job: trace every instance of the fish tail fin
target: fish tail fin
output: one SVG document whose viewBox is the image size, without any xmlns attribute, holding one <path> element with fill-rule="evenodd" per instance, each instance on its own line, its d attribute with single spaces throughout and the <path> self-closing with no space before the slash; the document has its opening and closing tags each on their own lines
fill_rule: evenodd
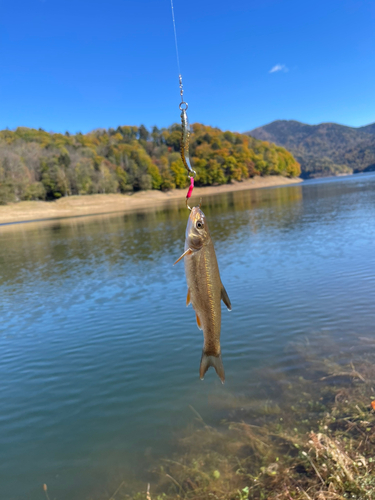
<svg viewBox="0 0 375 500">
<path fill-rule="evenodd" d="M 225 380 L 225 374 L 221 354 L 221 352 L 218 356 L 208 355 L 203 351 L 201 360 L 200 369 L 200 377 L 202 381 L 205 374 L 210 366 L 213 366 L 223 385 Z"/>
</svg>

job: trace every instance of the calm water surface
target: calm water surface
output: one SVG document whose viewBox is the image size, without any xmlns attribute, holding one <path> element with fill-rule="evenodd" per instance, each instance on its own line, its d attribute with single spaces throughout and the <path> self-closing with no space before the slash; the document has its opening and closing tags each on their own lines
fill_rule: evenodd
<svg viewBox="0 0 375 500">
<path fill-rule="evenodd" d="M 287 346 L 304 336 L 312 340 L 324 333 L 343 350 L 349 349 L 357 336 L 375 337 L 375 174 L 308 182 L 290 187 L 247 191 L 207 197 L 203 205 L 216 247 L 222 278 L 234 307 L 231 313 L 223 309 L 222 348 L 227 383 L 223 386 L 211 368 L 202 383 L 198 376 L 203 334 L 197 329 L 192 308 L 185 308 L 186 288 L 183 264 L 171 267 L 183 250 L 187 211 L 176 203 L 158 211 L 0 227 L 0 499 L 43 499 L 42 484 L 47 483 L 52 498 L 76 500 L 90 497 L 99 498 L 100 493 L 131 473 L 140 479 L 156 459 L 171 452 L 176 434 L 195 418 L 189 408 L 190 404 L 212 425 L 222 417 L 223 401 L 245 395 L 252 400 L 276 398 L 262 382 L 261 369 L 276 374 L 303 373 L 304 365 Z"/>
</svg>

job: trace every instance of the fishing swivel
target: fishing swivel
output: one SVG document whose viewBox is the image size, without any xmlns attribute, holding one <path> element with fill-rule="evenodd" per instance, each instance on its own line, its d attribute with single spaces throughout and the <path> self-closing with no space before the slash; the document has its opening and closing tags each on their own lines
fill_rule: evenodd
<svg viewBox="0 0 375 500">
<path fill-rule="evenodd" d="M 184 91 L 183 89 L 182 76 L 183 75 L 179 74 L 179 86 L 180 90 L 181 102 L 179 106 L 179 108 L 182 112 L 184 108 L 186 112 L 187 108 L 188 110 L 188 104 L 184 101 L 183 96 Z M 185 105 L 185 108 L 181 107 L 184 105 Z"/>
</svg>

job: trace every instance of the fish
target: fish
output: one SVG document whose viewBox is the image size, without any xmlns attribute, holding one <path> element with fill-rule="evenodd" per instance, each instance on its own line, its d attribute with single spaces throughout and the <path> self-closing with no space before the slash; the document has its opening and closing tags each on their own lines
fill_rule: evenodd
<svg viewBox="0 0 375 500">
<path fill-rule="evenodd" d="M 196 320 L 199 329 L 203 330 L 204 341 L 199 373 L 202 380 L 209 367 L 213 367 L 223 384 L 225 380 L 225 374 L 222 360 L 220 343 L 221 323 L 221 299 L 227 307 L 229 311 L 233 308 L 220 276 L 215 250 L 205 215 L 199 206 L 191 209 L 186 229 L 185 246 L 184 252 L 174 265 L 184 258 L 186 279 L 188 287 L 186 305 L 191 304 L 196 314 Z"/>
</svg>

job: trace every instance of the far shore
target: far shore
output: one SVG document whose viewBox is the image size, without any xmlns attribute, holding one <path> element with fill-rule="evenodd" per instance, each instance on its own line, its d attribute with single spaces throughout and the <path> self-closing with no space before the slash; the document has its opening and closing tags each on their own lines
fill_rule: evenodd
<svg viewBox="0 0 375 500">
<path fill-rule="evenodd" d="M 158 206 L 162 206 L 172 200 L 180 200 L 184 204 L 187 190 L 175 189 L 167 192 L 163 192 L 155 190 L 138 192 L 130 194 L 100 194 L 65 197 L 54 201 L 26 201 L 0 206 L 0 224 L 5 224 L 72 217 L 101 214 L 124 211 L 133 211 Z M 244 181 L 224 185 L 195 188 L 192 195 L 193 205 L 197 198 L 221 193 L 294 184 L 302 182 L 301 178 L 288 178 L 280 176 L 268 176 L 264 177 L 256 177 Z"/>
</svg>

